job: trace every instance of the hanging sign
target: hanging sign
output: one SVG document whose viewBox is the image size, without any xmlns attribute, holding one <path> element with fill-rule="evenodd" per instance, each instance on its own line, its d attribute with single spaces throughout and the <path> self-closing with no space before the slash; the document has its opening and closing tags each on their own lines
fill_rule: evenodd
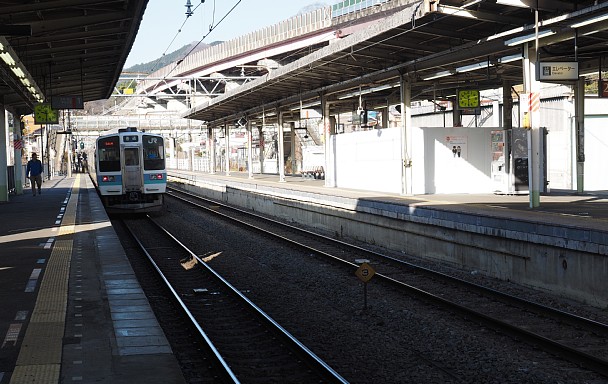
<svg viewBox="0 0 608 384">
<path fill-rule="evenodd" d="M 52 108 L 50 104 L 46 103 L 40 103 L 34 105 L 34 116 L 35 124 L 58 124 L 58 112 Z"/>
<path fill-rule="evenodd" d="M 604 80 L 600 80 L 599 79 L 598 84 L 599 97 L 604 98 L 608 98 L 608 81 Z"/>
<path fill-rule="evenodd" d="M 578 62 L 539 62 L 538 81 L 555 81 L 574 80 L 578 80 L 579 74 Z"/>
<path fill-rule="evenodd" d="M 52 108 L 57 110 L 66 109 L 84 109 L 83 97 L 79 96 L 53 96 L 51 99 L 51 104 Z"/>
</svg>

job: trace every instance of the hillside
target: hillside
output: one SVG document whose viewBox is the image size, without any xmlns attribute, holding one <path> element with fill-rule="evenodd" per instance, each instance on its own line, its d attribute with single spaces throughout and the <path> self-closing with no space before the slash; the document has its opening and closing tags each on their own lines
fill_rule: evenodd
<svg viewBox="0 0 608 384">
<path fill-rule="evenodd" d="M 182 47 L 177 50 L 162 56 L 150 62 L 137 64 L 127 68 L 123 68 L 123 72 L 131 72 L 146 73 L 148 74 L 161 68 L 171 63 L 184 58 L 197 43 L 193 42 Z M 208 47 L 222 43 L 221 41 L 217 41 L 210 44 L 200 43 L 193 52 L 196 52 L 204 49 Z"/>
</svg>

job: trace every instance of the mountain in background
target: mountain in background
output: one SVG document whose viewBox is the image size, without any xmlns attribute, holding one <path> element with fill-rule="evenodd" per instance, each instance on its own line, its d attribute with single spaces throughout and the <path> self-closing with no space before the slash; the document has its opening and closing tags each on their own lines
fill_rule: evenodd
<svg viewBox="0 0 608 384">
<path fill-rule="evenodd" d="M 192 53 L 202 50 L 208 47 L 222 43 L 222 41 L 217 41 L 210 44 L 201 43 L 197 46 L 197 42 L 193 42 L 180 48 L 177 50 L 162 56 L 150 62 L 137 64 L 123 69 L 123 72 L 136 72 L 149 74 L 161 68 L 184 58 L 192 50 Z M 193 49 L 196 45 L 196 47 L 193 51 Z"/>
</svg>

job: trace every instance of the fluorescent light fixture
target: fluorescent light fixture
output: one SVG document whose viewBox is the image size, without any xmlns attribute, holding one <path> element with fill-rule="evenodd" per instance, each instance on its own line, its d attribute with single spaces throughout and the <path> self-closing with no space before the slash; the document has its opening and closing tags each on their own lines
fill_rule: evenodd
<svg viewBox="0 0 608 384">
<path fill-rule="evenodd" d="M 425 80 L 431 80 L 444 77 L 450 76 L 454 74 L 452 71 L 442 71 L 435 74 L 425 78 L 422 79 Z"/>
<path fill-rule="evenodd" d="M 530 35 L 526 35 L 511 39 L 505 41 L 505 45 L 510 46 L 515 46 L 528 42 L 532 41 L 536 39 L 536 34 L 528 34 Z M 538 33 L 538 37 L 539 39 L 550 36 L 555 34 L 557 32 L 555 32 L 551 30 L 547 30 Z"/>
<path fill-rule="evenodd" d="M 399 86 L 399 84 L 384 84 L 386 85 L 381 85 L 376 87 L 364 89 L 365 90 L 351 92 L 337 97 L 338 100 L 348 99 L 349 98 L 363 95 L 381 91 Z"/>
<path fill-rule="evenodd" d="M 518 61 L 522 59 L 522 56 L 519 54 L 515 55 L 511 55 L 502 57 L 498 59 L 498 63 L 504 64 L 507 63 Z"/>
<path fill-rule="evenodd" d="M 0 58 L 9 66 L 13 66 L 15 65 L 15 61 L 9 52 L 2 52 L 4 53 L 0 53 Z"/>
<path fill-rule="evenodd" d="M 576 23 L 571 25 L 571 28 L 577 28 L 588 25 L 603 21 L 608 19 L 608 14 L 604 14 L 581 22 Z"/>
<path fill-rule="evenodd" d="M 516 7 L 527 8 L 531 8 L 531 6 L 522 0 L 496 0 L 496 3 L 499 4 Z"/>
<path fill-rule="evenodd" d="M 17 53 L 12 48 L 7 40 L 2 36 L 0 36 L 0 57 L 5 64 L 9 67 L 14 74 L 20 81 L 34 99 L 40 102 L 44 100 L 43 92 L 39 88 L 34 79 L 19 59 Z"/>
<path fill-rule="evenodd" d="M 580 69 L 579 72 L 579 76 L 584 76 L 599 75 L 599 68 L 589 68 L 587 69 Z"/>
<path fill-rule="evenodd" d="M 19 67 L 10 67 L 10 68 L 17 77 L 21 78 L 25 78 L 26 76 L 22 69 Z"/>
<path fill-rule="evenodd" d="M 489 64 L 488 62 L 484 62 L 480 63 L 477 63 L 460 67 L 456 68 L 456 72 L 459 73 L 463 73 L 473 71 L 480 69 L 484 69 L 488 67 L 489 66 L 493 66 L 493 64 Z"/>
<path fill-rule="evenodd" d="M 302 109 L 307 109 L 314 106 L 319 106 L 321 102 L 317 101 L 316 102 L 312 102 L 305 104 L 300 105 L 290 108 L 290 111 L 296 111 Z"/>
</svg>

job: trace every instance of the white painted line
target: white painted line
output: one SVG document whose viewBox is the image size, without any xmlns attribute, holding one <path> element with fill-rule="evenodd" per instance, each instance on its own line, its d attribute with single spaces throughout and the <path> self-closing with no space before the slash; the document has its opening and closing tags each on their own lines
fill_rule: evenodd
<svg viewBox="0 0 608 384">
<path fill-rule="evenodd" d="M 20 311 L 18 311 L 15 318 L 16 321 L 23 321 L 26 319 L 29 312 L 30 311 L 24 310 Z"/>
<path fill-rule="evenodd" d="M 18 338 L 22 325 L 21 323 L 12 323 L 14 324 L 10 324 L 10 325 L 1 348 L 4 348 L 8 342 L 13 342 L 13 346 L 17 346 L 16 345 Z"/>
</svg>

